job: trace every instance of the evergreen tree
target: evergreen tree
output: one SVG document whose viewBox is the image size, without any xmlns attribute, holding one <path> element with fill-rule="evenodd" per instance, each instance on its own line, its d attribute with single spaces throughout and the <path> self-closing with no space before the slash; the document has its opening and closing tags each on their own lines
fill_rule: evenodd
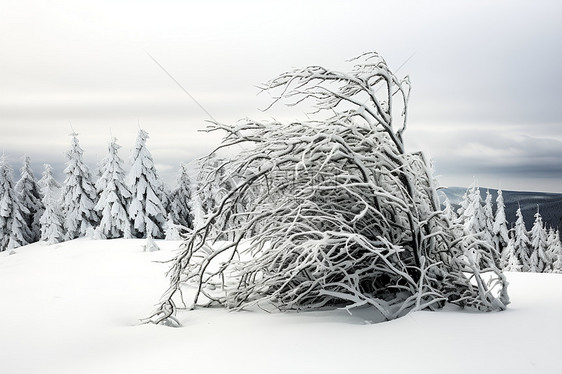
<svg viewBox="0 0 562 374">
<path fill-rule="evenodd" d="M 23 214 L 26 223 L 31 234 L 27 241 L 31 243 L 39 240 L 41 235 L 39 220 L 44 210 L 44 206 L 42 201 L 43 197 L 40 188 L 31 168 L 29 156 L 24 156 L 24 163 L 21 169 L 21 177 L 15 187 L 21 203 L 25 208 L 26 213 Z"/>
<path fill-rule="evenodd" d="M 484 202 L 483 213 L 483 231 L 486 241 L 492 243 L 494 219 L 492 203 L 492 196 L 488 190 L 486 190 L 486 197 Z M 495 257 L 499 259 L 499 256 Z"/>
<path fill-rule="evenodd" d="M 65 239 L 69 240 L 86 235 L 92 228 L 97 226 L 99 219 L 94 209 L 97 199 L 97 193 L 92 181 L 89 169 L 82 159 L 83 151 L 78 142 L 77 134 L 73 132 L 71 147 L 66 155 L 68 159 L 66 167 L 64 171 L 66 176 L 63 186 L 62 197 L 62 213 L 64 217 L 65 235 Z"/>
<path fill-rule="evenodd" d="M 509 240 L 508 231 L 507 221 L 505 213 L 505 205 L 502 190 L 498 190 L 498 195 L 496 199 L 496 212 L 493 224 L 492 233 L 493 242 L 497 253 L 501 253 L 503 254 Z"/>
<path fill-rule="evenodd" d="M 546 255 L 547 245 L 547 234 L 540 214 L 537 207 L 537 212 L 535 215 L 535 221 L 531 231 L 531 244 L 532 252 L 530 257 L 529 266 L 531 272 L 543 272 L 548 263 Z"/>
<path fill-rule="evenodd" d="M 553 259 L 552 272 L 557 273 L 562 273 L 562 244 L 560 241 L 559 231 L 557 229 L 556 231 L 552 230 L 554 233 L 554 237 L 549 247 L 549 251 L 551 254 L 551 258 Z"/>
<path fill-rule="evenodd" d="M 443 213 L 444 215 L 451 223 L 457 220 L 459 218 L 458 217 L 452 208 L 451 204 L 448 198 L 446 197 L 443 204 L 444 206 Z"/>
<path fill-rule="evenodd" d="M 160 198 L 161 184 L 156 171 L 152 157 L 146 146 L 146 141 L 148 137 L 148 133 L 141 129 L 139 133 L 132 157 L 132 165 L 127 180 L 127 184 L 132 196 L 128 211 L 130 219 L 133 223 L 133 227 L 132 234 L 137 237 L 147 237 L 160 238 L 164 237 L 164 225 L 166 221 L 166 213 Z"/>
<path fill-rule="evenodd" d="M 13 171 L 3 155 L 0 158 L 0 251 L 4 251 L 7 249 L 13 249 L 28 244 L 28 240 L 31 236 L 31 232 L 25 220 L 24 215 L 29 213 L 25 207 L 20 203 L 18 194 L 15 190 L 13 179 Z"/>
<path fill-rule="evenodd" d="M 178 224 L 190 229 L 194 228 L 193 227 L 192 205 L 191 181 L 189 177 L 187 166 L 184 163 L 180 164 L 180 169 L 177 181 L 177 186 L 172 192 L 170 196 L 169 213 L 172 220 L 175 224 Z"/>
<path fill-rule="evenodd" d="M 59 207 L 59 200 L 55 190 L 49 188 L 45 188 L 45 193 L 43 198 L 44 212 L 40 218 L 41 230 L 41 240 L 45 241 L 48 244 L 53 244 L 61 242 L 64 240 L 64 234 L 63 219 Z"/>
<path fill-rule="evenodd" d="M 463 212 L 462 219 L 465 230 L 468 234 L 479 234 L 481 240 L 489 241 L 485 228 L 486 222 L 486 218 L 483 211 L 480 190 L 477 186 L 473 186 L 469 191 L 466 209 Z"/>
<path fill-rule="evenodd" d="M 518 259 L 522 266 L 522 271 L 526 272 L 530 271 L 530 242 L 525 224 L 521 211 L 520 206 L 516 212 L 517 221 L 516 221 L 514 231 L 514 251 Z"/>
<path fill-rule="evenodd" d="M 42 195 L 46 195 L 48 189 L 53 199 L 58 199 L 60 195 L 61 184 L 55 179 L 52 173 L 52 168 L 50 164 L 44 164 L 44 170 L 42 174 L 42 178 L 38 181 L 38 185 L 39 185 L 41 189 Z"/>
<path fill-rule="evenodd" d="M 522 271 L 522 266 L 515 251 L 515 239 L 513 234 L 508 240 L 507 244 L 502 253 L 502 268 L 506 271 L 517 272 Z"/>
<path fill-rule="evenodd" d="M 128 205 L 131 195 L 124 181 L 123 161 L 118 154 L 119 146 L 116 141 L 117 139 L 113 138 L 109 145 L 109 154 L 101 164 L 103 168 L 101 177 L 96 183 L 96 188 L 100 192 L 99 199 L 94 209 L 100 217 L 100 222 L 97 228 L 97 236 L 101 238 L 116 238 L 125 236 L 125 232 L 130 232 L 130 223 L 127 211 Z"/>
</svg>

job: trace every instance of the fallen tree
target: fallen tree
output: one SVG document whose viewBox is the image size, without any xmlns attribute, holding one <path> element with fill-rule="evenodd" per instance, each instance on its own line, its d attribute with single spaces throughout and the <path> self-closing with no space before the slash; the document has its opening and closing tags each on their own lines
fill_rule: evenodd
<svg viewBox="0 0 562 374">
<path fill-rule="evenodd" d="M 178 308 L 214 305 L 235 309 L 257 306 L 264 309 L 307 310 L 336 306 L 350 309 L 361 306 L 373 306 L 388 320 L 414 310 L 440 308 L 448 302 L 482 311 L 503 310 L 508 303 L 507 282 L 486 249 L 488 245 L 476 236 L 466 235 L 461 227 L 447 219 L 440 209 L 431 169 L 423 155 L 405 153 L 402 136 L 406 128 L 410 84 L 408 78 L 399 79 L 389 70 L 385 61 L 377 53 L 368 53 L 350 61 L 355 65 L 350 73 L 340 73 L 316 65 L 284 73 L 261 87 L 274 95 L 274 103 L 287 99 L 289 106 L 311 101 L 315 109 L 314 115 L 328 117 L 290 124 L 244 121 L 233 126 L 212 122 L 207 131 L 224 131 L 226 135 L 216 152 L 245 145 L 236 156 L 207 173 L 203 183 L 220 185 L 225 177 L 237 182 L 182 246 L 169 271 L 170 286 L 149 321 L 157 323 L 180 324 L 174 316 Z M 192 301 L 188 305 L 183 299 L 184 287 L 192 287 Z M 218 243 L 225 236 L 230 241 Z"/>
</svg>

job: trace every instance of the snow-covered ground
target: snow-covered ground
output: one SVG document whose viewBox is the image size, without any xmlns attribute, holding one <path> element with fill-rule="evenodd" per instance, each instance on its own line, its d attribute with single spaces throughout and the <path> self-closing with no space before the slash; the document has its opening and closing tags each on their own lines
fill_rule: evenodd
<svg viewBox="0 0 562 374">
<path fill-rule="evenodd" d="M 149 315 L 167 284 L 165 275 L 168 265 L 158 262 L 172 257 L 179 242 L 157 241 L 163 251 L 143 252 L 144 240 L 93 241 L 81 239 L 48 247 L 39 243 L 17 249 L 16 254 L 0 253 L 0 373 L 219 373 L 554 373 L 562 373 L 562 275 L 508 273 L 512 303 L 507 311 L 498 313 L 473 313 L 449 309 L 436 312 L 416 312 L 394 321 L 369 325 L 369 311 L 363 310 L 351 316 L 342 311 L 298 313 L 228 312 L 219 308 L 183 312 L 178 316 L 184 327 L 178 328 L 140 324 L 138 320 Z"/>
</svg>

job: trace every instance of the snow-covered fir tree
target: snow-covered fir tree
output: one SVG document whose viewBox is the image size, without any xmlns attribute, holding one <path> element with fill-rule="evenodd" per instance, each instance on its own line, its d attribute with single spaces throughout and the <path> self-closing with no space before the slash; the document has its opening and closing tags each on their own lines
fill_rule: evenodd
<svg viewBox="0 0 562 374">
<path fill-rule="evenodd" d="M 166 221 L 165 228 L 165 239 L 168 240 L 182 240 L 182 232 L 187 232 L 186 227 L 182 225 L 176 224 L 173 219 L 171 213 L 169 213 L 167 223 Z"/>
<path fill-rule="evenodd" d="M 539 211 L 537 207 L 537 212 L 535 215 L 535 221 L 531 230 L 531 247 L 532 251 L 529 260 L 529 271 L 534 272 L 543 272 L 548 263 L 546 254 L 547 248 L 547 234 Z"/>
<path fill-rule="evenodd" d="M 5 156 L 1 156 L 0 159 L 0 251 L 4 251 L 8 249 L 13 249 L 24 245 L 29 244 L 28 240 L 31 236 L 31 232 L 25 220 L 24 215 L 29 213 L 25 207 L 20 203 L 18 194 L 15 189 L 13 178 L 13 170 L 6 160 Z"/>
<path fill-rule="evenodd" d="M 451 204 L 449 199 L 446 196 L 445 199 L 443 203 L 444 208 L 443 209 L 443 215 L 451 222 L 455 222 L 458 218 L 458 217 L 454 211 Z"/>
<path fill-rule="evenodd" d="M 515 240 L 514 235 L 511 235 L 508 240 L 507 244 L 502 253 L 502 257 L 501 266 L 505 271 L 518 272 L 522 271 L 522 265 L 518 258 L 517 254 L 515 252 Z"/>
<path fill-rule="evenodd" d="M 514 233 L 514 251 L 518 259 L 522 266 L 522 271 L 526 272 L 531 270 L 529 269 L 531 245 L 528 234 L 520 207 L 519 207 L 516 212 L 517 219 L 515 224 Z"/>
<path fill-rule="evenodd" d="M 26 213 L 23 214 L 25 220 L 30 230 L 31 236 L 28 240 L 29 244 L 39 240 L 41 235 L 40 228 L 40 218 L 44 211 L 43 198 L 40 188 L 31 168 L 30 156 L 24 156 L 24 162 L 21 171 L 21 176 L 16 184 L 15 188 L 19 196 L 20 202 L 25 208 Z"/>
<path fill-rule="evenodd" d="M 493 234 L 494 217 L 493 212 L 492 200 L 492 196 L 488 190 L 486 190 L 486 197 L 484 202 L 483 211 L 482 209 L 484 219 L 483 224 L 483 230 L 485 237 L 486 241 L 492 242 Z M 500 253 L 502 252 L 497 252 Z"/>
<path fill-rule="evenodd" d="M 140 129 L 133 152 L 131 169 L 127 178 L 127 185 L 132 195 L 128 211 L 130 219 L 133 224 L 132 230 L 132 234 L 137 237 L 143 237 L 164 238 L 164 225 L 166 221 L 166 213 L 160 197 L 161 186 L 151 153 L 147 150 L 146 141 L 149 135 L 145 130 Z"/>
<path fill-rule="evenodd" d="M 48 244 L 55 244 L 64 241 L 64 233 L 63 218 L 60 211 L 58 195 L 55 190 L 46 187 L 43 199 L 44 211 L 40 219 L 41 231 L 41 235 L 40 239 L 44 241 Z"/>
<path fill-rule="evenodd" d="M 549 241 L 549 251 L 550 257 L 552 261 L 552 272 L 557 273 L 562 273 L 562 244 L 560 241 L 559 230 L 550 229 L 554 232 L 553 238 Z"/>
<path fill-rule="evenodd" d="M 98 201 L 94 209 L 100 217 L 100 221 L 96 235 L 100 238 L 116 238 L 130 235 L 130 222 L 127 210 L 131 196 L 130 192 L 124 181 L 125 177 L 122 160 L 119 156 L 118 151 L 121 147 L 117 143 L 117 138 L 112 138 L 108 148 L 109 151 L 108 155 L 101 164 L 103 168 L 101 176 L 96 183 L 96 188 L 100 193 Z"/>
<path fill-rule="evenodd" d="M 488 237 L 485 229 L 486 221 L 482 205 L 482 201 L 479 187 L 472 185 L 467 193 L 467 198 L 466 209 L 463 210 L 463 214 L 459 218 L 462 220 L 465 231 L 469 234 L 478 234 L 480 239 L 488 242 L 492 239 Z"/>
<path fill-rule="evenodd" d="M 509 240 L 508 231 L 508 224 L 505 213 L 505 205 L 502 191 L 500 188 L 497 192 L 496 205 L 496 211 L 493 224 L 492 233 L 492 238 L 496 251 L 503 254 Z"/>
<path fill-rule="evenodd" d="M 54 178 L 52 168 L 50 164 L 44 164 L 44 170 L 42 174 L 42 178 L 38 181 L 38 185 L 39 185 L 41 189 L 42 195 L 46 195 L 48 189 L 54 199 L 59 199 L 60 195 L 61 184 Z"/>
<path fill-rule="evenodd" d="M 79 144 L 77 134 L 73 132 L 72 137 L 71 148 L 66 154 L 68 160 L 64 171 L 66 176 L 63 184 L 61 205 L 64 218 L 65 235 L 65 239 L 70 240 L 79 237 L 85 236 L 92 228 L 97 226 L 99 219 L 94 209 L 97 199 L 97 195 L 95 187 L 93 183 L 89 169 L 83 161 L 83 151 Z"/>
<path fill-rule="evenodd" d="M 546 259 L 547 259 L 545 268 L 542 272 L 554 272 L 555 268 L 555 264 L 558 259 L 560 249 L 560 243 L 558 235 L 556 230 L 551 227 L 548 231 L 547 237 L 546 252 Z"/>
<path fill-rule="evenodd" d="M 188 171 L 187 165 L 181 163 L 177 181 L 177 185 L 170 195 L 169 206 L 169 213 L 171 218 L 174 223 L 178 224 L 190 229 L 193 229 L 193 217 L 191 183 Z"/>
</svg>

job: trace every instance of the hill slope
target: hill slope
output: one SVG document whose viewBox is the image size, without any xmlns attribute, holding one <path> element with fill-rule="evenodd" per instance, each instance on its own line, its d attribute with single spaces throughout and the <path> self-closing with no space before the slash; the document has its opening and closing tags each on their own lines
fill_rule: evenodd
<svg viewBox="0 0 562 374">
<path fill-rule="evenodd" d="M 227 312 L 222 309 L 206 309 L 180 313 L 179 318 L 185 327 L 175 329 L 162 326 L 139 325 L 139 319 L 148 315 L 167 284 L 165 273 L 168 265 L 158 262 L 172 257 L 178 242 L 157 242 L 164 249 L 159 252 L 143 253 L 144 240 L 92 241 L 82 239 L 51 246 L 38 243 L 17 249 L 16 254 L 0 253 L 0 372 L 4 374 L 27 373 L 248 373 L 371 373 L 375 372 L 410 373 L 469 373 L 480 372 L 521 373 L 525 372 L 562 373 L 562 361 L 559 357 L 562 346 L 562 274 L 508 274 L 512 303 L 507 311 L 498 313 L 469 313 L 450 308 L 437 312 L 417 312 L 391 322 L 368 324 L 378 316 L 369 310 L 360 310 L 352 316 L 340 310 L 304 313 Z"/>
</svg>

